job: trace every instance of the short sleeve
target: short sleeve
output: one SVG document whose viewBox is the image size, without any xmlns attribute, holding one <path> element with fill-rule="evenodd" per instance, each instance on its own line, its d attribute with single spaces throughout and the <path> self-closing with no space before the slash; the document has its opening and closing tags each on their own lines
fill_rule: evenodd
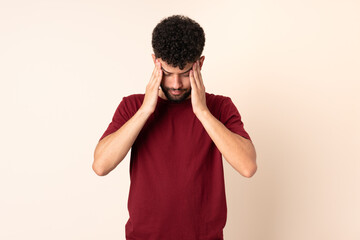
<svg viewBox="0 0 360 240">
<path fill-rule="evenodd" d="M 106 130 L 103 134 L 99 140 L 100 141 L 101 140 L 108 135 L 115 132 L 116 131 L 131 118 L 130 114 L 128 110 L 127 103 L 127 99 L 128 98 L 124 97 L 118 106 L 113 116 L 112 120 L 108 126 Z"/>
<path fill-rule="evenodd" d="M 251 141 L 251 139 L 249 135 L 244 128 L 244 125 L 241 119 L 241 115 L 232 101 L 230 97 L 225 97 L 224 101 L 222 102 L 221 109 L 220 121 L 231 131 Z"/>
</svg>

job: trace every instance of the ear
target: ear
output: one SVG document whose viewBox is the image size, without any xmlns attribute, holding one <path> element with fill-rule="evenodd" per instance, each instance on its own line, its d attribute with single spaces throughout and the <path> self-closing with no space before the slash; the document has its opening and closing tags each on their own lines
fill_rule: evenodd
<svg viewBox="0 0 360 240">
<path fill-rule="evenodd" d="M 156 59 L 155 54 L 152 54 L 152 56 L 154 64 L 156 64 Z"/>
<path fill-rule="evenodd" d="M 201 56 L 199 60 L 200 67 L 200 71 L 201 70 L 205 57 L 206 56 Z"/>
</svg>

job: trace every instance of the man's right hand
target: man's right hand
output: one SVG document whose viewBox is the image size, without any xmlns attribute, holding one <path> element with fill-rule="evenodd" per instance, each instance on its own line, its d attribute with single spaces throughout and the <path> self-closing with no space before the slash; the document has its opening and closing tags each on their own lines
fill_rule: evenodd
<svg viewBox="0 0 360 240">
<path fill-rule="evenodd" d="M 157 104 L 159 88 L 162 78 L 161 62 L 156 61 L 155 67 L 150 80 L 146 88 L 145 96 L 141 107 L 131 118 L 116 131 L 102 139 L 97 145 L 94 154 L 94 158 L 93 169 L 95 173 L 101 176 L 105 176 L 117 166 L 124 158 L 129 151 L 148 118 L 155 110 Z"/>
<path fill-rule="evenodd" d="M 151 78 L 149 82 L 146 87 L 146 90 L 144 99 L 141 108 L 144 111 L 149 114 L 152 114 L 155 110 L 157 103 L 160 84 L 161 84 L 162 76 L 161 64 L 159 60 L 157 58 L 156 62 Z"/>
</svg>

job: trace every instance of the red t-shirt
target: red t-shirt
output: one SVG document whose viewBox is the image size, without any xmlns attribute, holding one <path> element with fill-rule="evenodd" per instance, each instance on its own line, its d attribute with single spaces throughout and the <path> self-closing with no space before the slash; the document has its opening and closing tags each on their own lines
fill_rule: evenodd
<svg viewBox="0 0 360 240">
<path fill-rule="evenodd" d="M 227 211 L 222 158 L 221 154 L 193 112 L 190 98 L 180 103 L 174 103 L 158 97 L 157 107 L 140 132 L 131 149 L 130 168 L 130 177 L 131 181 L 128 202 L 129 218 L 125 227 L 127 240 L 222 240 L 224 227 L 226 222 Z M 251 140 L 242 123 L 240 114 L 229 97 L 206 93 L 207 106 L 211 113 L 231 131 Z M 117 130 L 135 114 L 143 102 L 144 94 L 135 94 L 123 98 L 116 111 L 110 124 L 100 139 Z"/>
</svg>

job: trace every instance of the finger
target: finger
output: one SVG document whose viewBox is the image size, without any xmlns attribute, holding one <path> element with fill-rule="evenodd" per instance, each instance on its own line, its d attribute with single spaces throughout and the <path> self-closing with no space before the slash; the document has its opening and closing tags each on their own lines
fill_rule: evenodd
<svg viewBox="0 0 360 240">
<path fill-rule="evenodd" d="M 160 61 L 159 63 L 158 61 L 155 65 L 155 69 L 153 70 L 155 70 L 154 74 L 151 79 L 150 84 L 152 85 L 156 85 L 158 81 L 159 76 L 161 73 Z"/>
<path fill-rule="evenodd" d="M 195 82 L 198 87 L 200 86 L 199 76 L 197 62 L 195 62 L 193 67 L 194 71 L 194 74 L 193 72 Z"/>
<path fill-rule="evenodd" d="M 190 77 L 191 89 L 192 87 L 195 91 L 195 88 L 197 88 L 197 86 L 194 75 L 194 70 L 190 70 Z"/>
<path fill-rule="evenodd" d="M 154 79 L 152 78 L 154 77 L 156 73 L 158 68 L 157 65 L 157 60 L 156 60 L 152 74 L 150 79 Z"/>
<path fill-rule="evenodd" d="M 201 72 L 199 59 L 197 62 L 198 76 L 199 81 L 200 85 L 200 86 L 204 88 L 203 80 L 202 77 Z"/>
<path fill-rule="evenodd" d="M 150 84 L 151 88 L 152 89 L 157 91 L 158 90 L 161 83 L 162 77 L 162 71 L 160 66 L 162 65 L 159 63 L 157 63 L 157 70 L 155 75 Z"/>
<path fill-rule="evenodd" d="M 159 62 L 158 70 L 158 74 L 156 80 L 156 84 L 157 88 L 159 87 L 161 82 L 163 73 L 161 67 L 161 63 Z"/>
</svg>

